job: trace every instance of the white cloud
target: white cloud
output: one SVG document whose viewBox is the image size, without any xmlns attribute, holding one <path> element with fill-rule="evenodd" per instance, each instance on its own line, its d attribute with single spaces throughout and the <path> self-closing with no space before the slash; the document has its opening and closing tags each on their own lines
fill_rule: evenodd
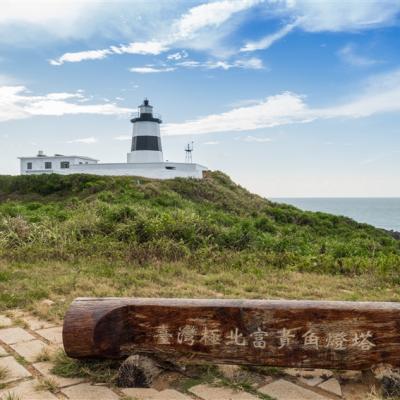
<svg viewBox="0 0 400 400">
<path fill-rule="evenodd" d="M 78 62 L 86 60 L 101 59 L 113 54 L 148 54 L 157 55 L 170 49 L 185 41 L 186 45 L 190 46 L 190 42 L 197 34 L 204 33 L 205 28 L 216 28 L 223 24 L 236 14 L 264 1 L 265 0 L 218 0 L 196 6 L 191 8 L 178 19 L 170 25 L 169 33 L 161 35 L 159 39 L 153 38 L 152 40 L 143 42 L 133 42 L 127 45 L 111 46 L 107 49 L 83 51 L 72 53 L 67 53 L 56 59 L 49 62 L 53 65 L 60 65 L 66 62 Z M 160 22 L 166 23 L 164 20 Z"/>
<path fill-rule="evenodd" d="M 278 4 L 278 11 L 291 18 L 295 19 L 300 18 L 299 22 L 299 26 L 306 31 L 311 32 L 330 31 L 334 32 L 345 31 L 358 31 L 392 24 L 400 10 L 400 4 L 398 0 L 375 0 L 361 1 L 357 0 L 335 1 L 293 0 L 270 0 L 271 4 Z"/>
<path fill-rule="evenodd" d="M 172 124 L 168 124 L 164 126 L 164 132 L 168 135 L 201 134 L 213 132 L 240 131 L 269 127 L 288 123 L 294 119 L 302 120 L 306 107 L 301 97 L 295 94 L 288 92 L 269 97 L 256 105 L 245 107 L 235 108 L 229 111 L 219 114 L 215 114 L 182 123 Z"/>
<path fill-rule="evenodd" d="M 149 41 L 145 42 L 133 42 L 127 45 L 122 45 L 118 47 L 116 46 L 111 46 L 111 52 L 118 54 L 140 54 L 144 55 L 146 54 L 157 55 L 163 52 L 168 50 L 167 44 L 162 42 L 156 41 Z"/>
<path fill-rule="evenodd" d="M 24 47 L 29 46 L 36 47 L 42 43 L 62 40 L 79 39 L 86 41 L 93 39 L 106 38 L 107 42 L 111 40 L 127 41 L 134 37 L 146 38 L 149 32 L 157 32 L 161 38 L 167 24 L 171 24 L 170 17 L 172 13 L 170 2 L 159 2 L 155 5 L 145 0 L 135 0 L 133 7 L 131 2 L 124 0 L 114 0 L 111 5 L 103 0 L 2 0 L 0 16 L 0 41 L 9 44 L 23 44 Z"/>
<path fill-rule="evenodd" d="M 260 3 L 264 0 L 222 0 L 218 1 L 214 1 L 196 6 L 192 8 L 177 21 L 173 25 L 172 41 L 176 41 L 189 38 L 200 30 L 209 27 L 217 27 L 229 20 L 233 15 Z"/>
<path fill-rule="evenodd" d="M 265 49 L 269 48 L 272 44 L 281 39 L 291 32 L 297 27 L 307 32 L 329 32 L 360 31 L 394 24 L 400 11 L 400 2 L 397 0 L 375 0 L 361 1 L 357 0 L 333 1 L 297 0 L 267 0 L 268 14 L 268 18 L 275 17 L 286 19 L 293 21 L 284 26 L 278 31 L 268 35 L 257 41 L 252 41 L 245 44 L 239 51 L 247 52 Z"/>
<path fill-rule="evenodd" d="M 272 140 L 271 138 L 265 137 L 258 137 L 250 135 L 249 135 L 239 139 L 243 140 L 241 141 L 249 142 L 253 142 L 262 143 L 271 142 Z"/>
<path fill-rule="evenodd" d="M 98 141 L 98 139 L 94 137 L 88 137 L 84 138 L 80 138 L 68 141 L 66 142 L 71 144 L 74 143 L 91 144 L 97 143 Z"/>
<path fill-rule="evenodd" d="M 106 57 L 113 52 L 107 49 L 97 50 L 84 51 L 72 53 L 66 53 L 57 59 L 49 61 L 51 65 L 57 66 L 61 65 L 66 62 L 70 62 L 72 63 L 76 62 L 80 62 L 84 60 L 95 60 L 102 59 Z"/>
<path fill-rule="evenodd" d="M 330 107 L 320 108 L 313 108 L 307 105 L 304 97 L 294 93 L 288 92 L 268 97 L 257 104 L 244 107 L 239 107 L 220 114 L 213 114 L 180 123 L 172 123 L 164 126 L 163 132 L 168 135 L 202 134 L 215 132 L 240 131 L 245 131 L 297 123 L 305 123 L 320 119 L 343 118 L 359 118 L 368 117 L 376 114 L 390 112 L 400 112 L 400 69 L 384 74 L 374 76 L 368 80 L 363 91 L 351 100 Z"/>
<path fill-rule="evenodd" d="M 142 67 L 135 67 L 128 69 L 132 72 L 143 74 L 156 73 L 166 72 L 170 72 L 175 70 L 175 68 L 171 67 L 164 67 L 160 68 L 149 66 L 146 66 Z"/>
<path fill-rule="evenodd" d="M 254 41 L 246 43 L 245 46 L 240 49 L 241 52 L 250 52 L 269 48 L 272 44 L 281 39 L 293 30 L 299 22 L 294 22 L 296 23 L 289 24 L 285 26 L 276 32 L 268 35 L 258 41 Z"/>
<path fill-rule="evenodd" d="M 44 95 L 33 95 L 23 86 L 0 86 L 0 122 L 3 121 L 27 118 L 34 116 L 56 116 L 80 114 L 117 115 L 125 115 L 131 113 L 130 109 L 120 107 L 113 103 L 87 104 L 82 104 L 81 100 L 85 98 L 81 91 L 74 93 L 51 93 Z"/>
<path fill-rule="evenodd" d="M 90 13 L 97 7 L 96 2 L 73 1 L 67 0 L 59 0 L 55 1 L 47 0 L 26 1 L 22 0 L 2 0 L 0 18 L 0 27 L 4 29 L 7 28 L 12 28 L 19 25 L 25 28 L 33 27 L 44 31 L 51 32 L 53 38 L 74 37 L 82 19 L 82 15 Z M 20 32 L 14 30 L 14 35 L 7 37 L 2 37 L 1 41 L 14 41 Z"/>
<path fill-rule="evenodd" d="M 184 50 L 182 51 L 170 54 L 167 57 L 168 60 L 172 60 L 177 61 L 188 57 L 188 53 Z"/>
<path fill-rule="evenodd" d="M 154 73 L 169 72 L 176 70 L 177 67 L 188 68 L 199 68 L 211 70 L 214 69 L 219 69 L 228 70 L 233 68 L 248 69 L 263 69 L 264 67 L 262 60 L 258 58 L 253 57 L 248 59 L 240 59 L 229 62 L 230 61 L 218 60 L 211 60 L 202 62 L 198 61 L 190 60 L 180 61 L 174 64 L 174 66 L 168 66 L 158 67 L 150 64 L 140 67 L 135 67 L 128 69 L 132 72 L 144 74 Z"/>
<path fill-rule="evenodd" d="M 200 61 L 188 60 L 176 63 L 176 65 L 181 67 L 188 68 L 216 69 L 220 69 L 227 70 L 234 68 L 249 69 L 263 69 L 264 67 L 262 60 L 254 57 L 249 59 L 241 59 L 230 61 L 220 60 L 216 60 L 201 62 Z"/>
<path fill-rule="evenodd" d="M 338 53 L 339 57 L 345 62 L 351 65 L 356 66 L 363 67 L 373 65 L 378 63 L 380 61 L 357 54 L 354 45 L 350 44 L 347 44 L 347 45 L 340 49 Z"/>
</svg>

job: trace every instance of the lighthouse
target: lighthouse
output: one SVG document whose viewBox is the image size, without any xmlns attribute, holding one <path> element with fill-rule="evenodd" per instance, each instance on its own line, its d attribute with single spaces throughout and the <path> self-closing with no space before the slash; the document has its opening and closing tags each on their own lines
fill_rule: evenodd
<svg viewBox="0 0 400 400">
<path fill-rule="evenodd" d="M 104 176 L 130 176 L 154 179 L 162 179 L 185 178 L 202 179 L 209 168 L 192 162 L 193 143 L 184 148 L 187 156 L 185 163 L 179 162 L 163 161 L 163 156 L 160 133 L 161 116 L 152 112 L 153 108 L 146 98 L 138 108 L 138 112 L 129 120 L 133 125 L 131 150 L 127 155 L 127 162 L 121 163 L 101 163 L 96 159 L 84 156 L 55 154 L 47 157 L 42 150 L 35 156 L 20 157 L 20 169 L 22 175 L 49 174 L 90 174 Z"/>
<path fill-rule="evenodd" d="M 127 155 L 127 163 L 156 163 L 163 162 L 163 157 L 160 133 L 161 116 L 153 113 L 153 107 L 149 104 L 149 100 L 145 99 L 142 104 L 138 107 L 138 112 L 131 120 L 133 127 L 131 151 Z"/>
</svg>

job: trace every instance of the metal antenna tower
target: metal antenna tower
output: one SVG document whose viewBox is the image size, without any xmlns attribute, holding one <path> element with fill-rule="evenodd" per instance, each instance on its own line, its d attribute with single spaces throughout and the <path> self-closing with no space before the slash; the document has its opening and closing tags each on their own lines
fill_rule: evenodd
<svg viewBox="0 0 400 400">
<path fill-rule="evenodd" d="M 185 148 L 185 162 L 188 163 L 193 163 L 192 154 L 192 153 L 194 149 L 194 143 L 193 140 L 190 144 L 189 142 Z"/>
</svg>

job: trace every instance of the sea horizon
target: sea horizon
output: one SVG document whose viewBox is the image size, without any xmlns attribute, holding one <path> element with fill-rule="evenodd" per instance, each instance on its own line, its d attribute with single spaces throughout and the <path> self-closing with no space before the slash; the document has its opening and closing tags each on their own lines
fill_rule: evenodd
<svg viewBox="0 0 400 400">
<path fill-rule="evenodd" d="M 376 227 L 392 231 L 400 232 L 400 197 L 282 197 L 278 198 L 274 197 L 268 199 L 275 202 L 289 204 L 306 211 L 323 212 L 351 218 L 356 221 L 362 223 L 366 223 Z"/>
</svg>

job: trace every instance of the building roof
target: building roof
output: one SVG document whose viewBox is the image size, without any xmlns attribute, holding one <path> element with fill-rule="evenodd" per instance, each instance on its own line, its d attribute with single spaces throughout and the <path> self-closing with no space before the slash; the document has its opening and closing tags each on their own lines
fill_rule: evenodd
<svg viewBox="0 0 400 400">
<path fill-rule="evenodd" d="M 39 156 L 21 157 L 17 157 L 20 159 L 40 159 L 59 158 L 77 158 L 94 161 L 100 161 L 97 159 L 91 158 L 91 157 L 75 155 L 65 155 L 57 154 L 55 155 L 49 156 L 45 155 Z"/>
</svg>

